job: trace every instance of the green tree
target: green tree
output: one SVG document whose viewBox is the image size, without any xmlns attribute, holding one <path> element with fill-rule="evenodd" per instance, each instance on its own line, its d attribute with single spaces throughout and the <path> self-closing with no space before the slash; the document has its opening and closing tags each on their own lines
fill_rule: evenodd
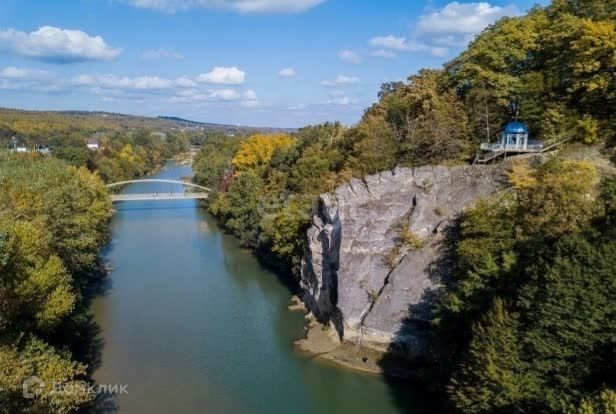
<svg viewBox="0 0 616 414">
<path fill-rule="evenodd" d="M 204 142 L 201 150 L 196 157 L 192 167 L 195 171 L 194 181 L 201 185 L 214 189 L 218 188 L 222 181 L 224 176 L 232 171 L 232 165 L 231 160 L 239 148 L 241 142 L 241 138 L 229 137 L 222 135 L 214 135 Z"/>
<path fill-rule="evenodd" d="M 54 148 L 53 152 L 54 156 L 61 159 L 65 161 L 69 164 L 77 167 L 82 166 L 86 167 L 91 170 L 95 169 L 94 160 L 94 152 L 83 146 L 77 147 L 67 146 L 65 147 L 60 147 Z"/>
<path fill-rule="evenodd" d="M 467 155 L 469 138 L 468 118 L 461 101 L 456 94 L 445 86 L 445 78 L 442 71 L 422 69 L 418 74 L 410 77 L 404 87 L 399 87 L 392 93 L 386 94 L 380 103 L 384 112 L 384 117 L 391 127 L 398 145 L 397 151 L 402 164 L 413 165 L 420 165 L 432 163 L 440 163 L 447 160 L 454 160 L 464 159 Z"/>
<path fill-rule="evenodd" d="M 261 208 L 264 202 L 263 197 L 263 179 L 253 171 L 247 171 L 236 177 L 227 192 L 219 194 L 211 205 L 211 211 L 216 215 L 220 217 L 226 227 L 234 234 L 239 237 L 244 245 L 254 247 L 257 241 L 259 233 L 261 217 Z"/>
<path fill-rule="evenodd" d="M 555 412 L 563 410 L 563 402 L 574 404 L 587 394 L 604 385 L 614 386 L 614 348 L 616 342 L 616 243 L 613 239 L 605 242 L 590 240 L 577 235 L 567 237 L 556 243 L 552 250 L 553 259 L 549 263 L 531 270 L 531 281 L 521 290 L 520 301 L 527 326 L 523 341 L 525 345 L 525 358 L 529 364 L 529 370 L 538 381 L 538 387 L 534 389 L 532 398 L 539 407 Z"/>
<path fill-rule="evenodd" d="M 586 398 L 581 402 L 577 408 L 569 409 L 567 414 L 612 414 L 616 413 L 616 391 L 608 389 L 602 391 L 596 396 Z"/>
<path fill-rule="evenodd" d="M 313 212 L 312 198 L 292 198 L 279 210 L 273 215 L 264 217 L 262 223 L 263 231 L 260 242 L 261 247 L 265 247 L 273 253 L 279 263 L 277 267 L 284 271 L 289 271 L 296 276 L 300 274 L 301 257 L 303 257 L 305 245 L 305 233 L 310 224 L 311 216 Z"/>
<path fill-rule="evenodd" d="M 517 411 L 520 407 L 520 401 L 526 397 L 525 390 L 528 381 L 525 377 L 525 364 L 522 358 L 519 343 L 519 323 L 517 315 L 509 311 L 503 300 L 496 298 L 490 310 L 473 329 L 473 338 L 466 357 L 452 379 L 449 389 L 450 397 L 457 408 L 463 413 L 508 413 Z"/>
<path fill-rule="evenodd" d="M 94 399 L 94 395 L 89 389 L 89 384 L 84 381 L 86 370 L 84 365 L 71 361 L 70 354 L 59 352 L 38 339 L 30 338 L 21 349 L 5 345 L 0 345 L 0 394 L 0 403 L 3 413 L 73 413 Z M 38 391 L 34 399 L 26 399 L 22 396 L 24 391 L 23 384 L 31 384 L 30 392 Z M 57 392 L 63 389 L 68 392 Z"/>
<path fill-rule="evenodd" d="M 461 319 L 466 324 L 476 319 L 487 310 L 495 296 L 507 294 L 516 282 L 513 272 L 519 255 L 515 229 L 515 221 L 517 205 L 511 194 L 501 194 L 493 198 L 482 201 L 476 206 L 465 214 L 460 225 L 460 238 L 455 248 L 456 266 L 455 277 L 448 291 L 443 297 L 437 309 L 438 318 L 451 319 L 447 326 L 459 334 L 455 327 L 462 328 Z"/>
<path fill-rule="evenodd" d="M 86 388 L 86 366 L 72 360 L 72 354 L 59 348 L 70 340 L 57 335 L 70 320 L 77 317 L 78 310 L 83 308 L 82 294 L 92 274 L 98 266 L 98 249 L 106 240 L 111 209 L 110 201 L 100 178 L 86 169 L 72 167 L 57 159 L 33 155 L 22 156 L 0 153 L 0 374 L 0 406 L 4 412 L 54 412 L 69 413 L 75 411 L 93 398 Z M 46 383 L 39 397 L 32 399 L 23 399 L 22 383 L 34 375 Z M 72 387 L 70 394 L 53 392 L 56 387 Z M 57 349 L 49 343 L 57 344 Z"/>
<path fill-rule="evenodd" d="M 551 8 L 555 14 L 569 13 L 580 17 L 589 18 L 596 20 L 612 20 L 616 19 L 616 2 L 613 0 L 553 0 Z"/>
</svg>

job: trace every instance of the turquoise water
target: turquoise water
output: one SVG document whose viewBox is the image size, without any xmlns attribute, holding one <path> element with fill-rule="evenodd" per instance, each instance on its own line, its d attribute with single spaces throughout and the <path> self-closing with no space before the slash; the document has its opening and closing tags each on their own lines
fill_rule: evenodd
<svg viewBox="0 0 616 414">
<path fill-rule="evenodd" d="M 128 393 L 116 396 L 117 409 L 100 411 L 136 414 L 233 413 L 421 413 L 425 411 L 409 385 L 391 385 L 378 376 L 363 374 L 327 365 L 297 352 L 291 343 L 302 335 L 303 315 L 287 312 L 290 293 L 273 273 L 264 270 L 250 252 L 241 248 L 235 238 L 223 233 L 211 216 L 198 207 L 197 201 L 181 200 L 118 203 L 112 225 L 112 241 L 103 256 L 114 267 L 108 291 L 93 302 L 92 309 L 96 321 L 102 329 L 102 365 L 94 375 L 99 384 L 126 384 Z M 156 178 L 177 179 L 191 173 L 190 168 L 171 165 Z M 152 192 L 151 184 L 137 184 L 126 188 L 125 192 Z M 164 190 L 181 192 L 181 186 Z"/>
</svg>

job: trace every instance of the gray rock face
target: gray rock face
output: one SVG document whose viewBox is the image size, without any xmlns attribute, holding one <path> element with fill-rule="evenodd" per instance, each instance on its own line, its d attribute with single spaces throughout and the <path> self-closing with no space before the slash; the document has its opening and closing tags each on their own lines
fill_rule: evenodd
<svg viewBox="0 0 616 414">
<path fill-rule="evenodd" d="M 499 187 L 502 168 L 496 167 L 462 166 L 457 167 L 427 166 L 414 169 L 400 168 L 367 177 L 363 180 L 355 179 L 337 189 L 335 193 L 322 195 L 318 211 L 308 232 L 308 244 L 302 264 L 301 286 L 304 292 L 302 298 L 311 312 L 321 321 L 331 321 L 343 340 L 381 351 L 394 348 L 409 357 L 420 356 L 424 349 L 423 345 L 426 327 L 431 315 L 433 296 L 450 268 L 443 240 L 448 225 L 466 208 L 474 204 L 478 199 L 494 193 Z M 405 245 L 400 240 L 400 228 L 405 228 L 423 243 L 420 248 Z"/>
</svg>

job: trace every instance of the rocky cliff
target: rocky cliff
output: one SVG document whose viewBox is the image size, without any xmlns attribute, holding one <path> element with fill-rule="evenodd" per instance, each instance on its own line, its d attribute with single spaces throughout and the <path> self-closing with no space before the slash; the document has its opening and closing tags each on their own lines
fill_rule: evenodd
<svg viewBox="0 0 616 414">
<path fill-rule="evenodd" d="M 488 196 L 497 190 L 501 181 L 502 167 L 461 166 L 457 167 L 427 166 L 414 169 L 402 168 L 354 180 L 338 188 L 334 193 L 321 195 L 319 209 L 308 232 L 308 243 L 302 266 L 301 285 L 303 292 L 302 300 L 320 322 L 331 322 L 342 342 L 359 345 L 381 352 L 394 350 L 411 358 L 422 355 L 425 350 L 425 335 L 433 304 L 433 296 L 450 270 L 445 243 L 445 234 L 456 217 L 480 198 Z"/>
</svg>

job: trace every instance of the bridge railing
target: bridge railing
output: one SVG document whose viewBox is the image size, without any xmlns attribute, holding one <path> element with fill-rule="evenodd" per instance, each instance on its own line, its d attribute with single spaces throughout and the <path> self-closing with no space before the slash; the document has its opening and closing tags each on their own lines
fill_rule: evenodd
<svg viewBox="0 0 616 414">
<path fill-rule="evenodd" d="M 106 185 L 107 188 L 115 188 L 130 184 L 149 183 L 177 184 L 202 190 L 208 192 L 212 192 L 213 190 L 207 187 L 201 186 L 200 185 L 184 181 L 173 180 L 163 179 L 136 179 L 134 180 L 128 180 L 112 183 Z"/>
<path fill-rule="evenodd" d="M 126 201 L 148 201 L 181 200 L 204 200 L 208 199 L 209 195 L 208 193 L 143 193 L 139 194 L 119 194 L 111 195 L 110 197 L 113 202 Z"/>
</svg>

